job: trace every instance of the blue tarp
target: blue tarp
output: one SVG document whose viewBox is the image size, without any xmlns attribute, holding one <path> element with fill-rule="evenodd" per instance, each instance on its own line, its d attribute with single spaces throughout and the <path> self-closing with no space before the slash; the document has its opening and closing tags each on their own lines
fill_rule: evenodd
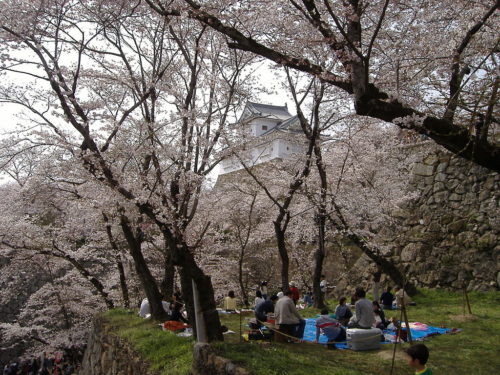
<svg viewBox="0 0 500 375">
<path fill-rule="evenodd" d="M 438 334 L 443 334 L 448 333 L 452 329 L 435 327 L 431 326 L 427 326 L 427 329 L 421 330 L 411 329 L 412 339 L 417 341 L 422 340 L 426 337 Z M 316 336 L 316 328 L 315 324 L 316 320 L 314 318 L 306 319 L 306 323 L 303 340 L 306 341 L 314 341 Z M 384 330 L 384 334 L 388 337 L 390 335 L 395 336 L 397 332 L 389 330 Z M 319 343 L 326 344 L 327 340 L 325 335 L 321 334 L 319 339 Z M 347 343 L 337 343 L 336 347 L 340 349 L 347 349 Z M 393 341 L 385 341 L 381 343 L 389 344 Z"/>
</svg>

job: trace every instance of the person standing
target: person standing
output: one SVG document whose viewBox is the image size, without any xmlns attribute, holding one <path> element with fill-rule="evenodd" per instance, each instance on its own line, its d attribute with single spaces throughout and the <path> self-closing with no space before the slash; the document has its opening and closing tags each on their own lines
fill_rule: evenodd
<svg viewBox="0 0 500 375">
<path fill-rule="evenodd" d="M 267 281 L 262 281 L 260 287 L 260 291 L 264 300 L 267 300 L 268 294 Z"/>
<path fill-rule="evenodd" d="M 292 280 L 289 284 L 290 288 L 289 289 L 292 293 L 292 300 L 296 306 L 300 298 L 300 294 L 295 282 L 293 281 Z"/>
<path fill-rule="evenodd" d="M 276 322 L 279 326 L 279 330 L 285 334 L 289 334 L 297 338 L 301 339 L 303 336 L 305 325 L 305 321 L 300 315 L 297 310 L 294 302 L 292 298 L 293 294 L 291 290 L 286 290 L 283 297 L 278 300 L 275 307 L 275 314 Z"/>
<path fill-rule="evenodd" d="M 320 285 L 320 289 L 323 301 L 326 299 L 327 287 L 327 283 L 328 285 L 326 278 L 324 274 L 322 274 L 321 277 Z"/>
</svg>

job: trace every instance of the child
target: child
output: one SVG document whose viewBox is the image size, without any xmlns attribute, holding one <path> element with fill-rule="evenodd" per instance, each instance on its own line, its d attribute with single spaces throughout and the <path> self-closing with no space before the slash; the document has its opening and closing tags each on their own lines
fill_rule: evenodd
<svg viewBox="0 0 500 375">
<path fill-rule="evenodd" d="M 432 370 L 426 367 L 426 364 L 429 357 L 429 352 L 427 347 L 423 344 L 415 344 L 406 350 L 407 358 L 409 366 L 415 368 L 415 375 L 432 375 Z"/>
<path fill-rule="evenodd" d="M 341 297 L 335 311 L 335 314 L 337 319 L 342 325 L 347 326 L 349 320 L 352 316 L 353 315 L 350 309 L 346 304 L 346 297 Z"/>
<path fill-rule="evenodd" d="M 373 301 L 372 304 L 373 304 L 373 308 L 375 319 L 374 327 L 383 330 L 387 327 L 389 323 L 385 321 L 385 314 L 384 312 L 377 301 Z"/>
</svg>

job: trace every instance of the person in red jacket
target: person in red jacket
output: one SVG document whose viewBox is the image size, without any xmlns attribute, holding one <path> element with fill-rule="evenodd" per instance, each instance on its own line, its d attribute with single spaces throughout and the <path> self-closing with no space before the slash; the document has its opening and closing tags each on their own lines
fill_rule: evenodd
<svg viewBox="0 0 500 375">
<path fill-rule="evenodd" d="M 297 303 L 300 297 L 300 294 L 295 282 L 293 281 L 292 280 L 289 284 L 289 289 L 292 293 L 292 299 L 295 305 L 297 305 Z"/>
</svg>

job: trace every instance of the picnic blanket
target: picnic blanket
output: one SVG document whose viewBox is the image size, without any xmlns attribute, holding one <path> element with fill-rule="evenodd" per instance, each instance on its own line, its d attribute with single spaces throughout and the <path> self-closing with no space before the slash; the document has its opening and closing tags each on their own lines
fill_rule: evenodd
<svg viewBox="0 0 500 375">
<path fill-rule="evenodd" d="M 417 322 L 409 323 L 411 335 L 413 340 L 418 341 L 422 340 L 427 337 L 440 334 L 444 334 L 452 332 L 452 329 L 429 326 L 425 324 Z M 314 318 L 308 318 L 306 322 L 303 339 L 305 341 L 314 341 L 316 336 L 316 327 Z M 386 341 L 382 342 L 383 344 L 387 344 L 395 342 L 396 336 L 396 332 L 393 330 L 383 330 Z M 335 343 L 336 347 L 340 349 L 347 349 L 347 343 Z M 327 340 L 326 335 L 320 334 L 319 343 L 326 344 Z"/>
</svg>

